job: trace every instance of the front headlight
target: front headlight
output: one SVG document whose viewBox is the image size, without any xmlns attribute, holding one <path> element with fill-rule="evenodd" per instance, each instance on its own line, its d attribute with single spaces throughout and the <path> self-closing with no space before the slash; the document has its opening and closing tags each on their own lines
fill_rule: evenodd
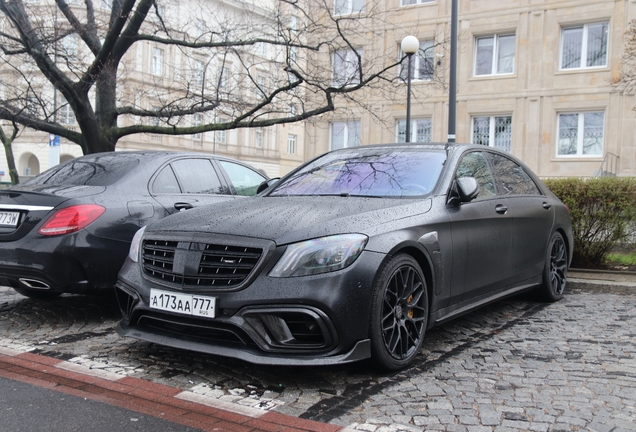
<svg viewBox="0 0 636 432">
<path fill-rule="evenodd" d="M 139 254 L 141 246 L 141 242 L 146 226 L 144 226 L 136 232 L 131 242 L 130 249 L 129 248 L 128 258 L 132 261 L 136 263 L 139 261 Z"/>
<path fill-rule="evenodd" d="M 315 239 L 289 245 L 279 261 L 272 270 L 269 275 L 273 277 L 291 277 L 312 275 L 336 271 L 347 267 L 355 261 L 365 247 L 368 237 L 361 234 L 344 234 Z"/>
</svg>

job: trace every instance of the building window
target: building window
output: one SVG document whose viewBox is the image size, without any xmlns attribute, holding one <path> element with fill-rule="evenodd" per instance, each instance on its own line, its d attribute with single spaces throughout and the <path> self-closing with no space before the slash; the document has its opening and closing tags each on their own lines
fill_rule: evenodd
<svg viewBox="0 0 636 432">
<path fill-rule="evenodd" d="M 200 114 L 194 114 L 192 120 L 192 126 L 196 127 L 201 125 L 202 123 L 202 115 Z M 192 138 L 196 140 L 201 140 L 203 134 L 199 133 L 194 133 L 196 134 L 193 134 Z"/>
<path fill-rule="evenodd" d="M 476 38 L 475 45 L 476 45 L 475 54 L 474 74 L 477 76 L 482 75 L 487 75 L 510 74 L 514 73 L 515 53 L 515 48 L 516 38 L 513 33 L 512 35 L 496 35 Z"/>
<path fill-rule="evenodd" d="M 152 47 L 151 70 L 151 74 L 158 76 L 163 76 L 163 59 L 164 53 L 163 49 Z"/>
<path fill-rule="evenodd" d="M 431 137 L 432 123 L 430 118 L 411 119 L 410 142 L 431 142 Z M 397 142 L 406 142 L 406 120 L 398 120 L 396 125 L 397 133 Z"/>
<path fill-rule="evenodd" d="M 473 117 L 472 126 L 472 143 L 495 147 L 507 152 L 511 152 L 512 130 L 512 116 L 491 116 L 489 117 Z"/>
<path fill-rule="evenodd" d="M 204 65 L 203 61 L 198 60 L 194 60 L 194 63 L 192 73 L 192 84 L 196 86 L 202 86 L 204 81 Z"/>
<path fill-rule="evenodd" d="M 334 11 L 335 15 L 341 15 L 345 14 L 358 13 L 364 11 L 364 0 L 334 0 Z"/>
<path fill-rule="evenodd" d="M 559 114 L 558 119 L 558 135 L 557 156 L 603 156 L 604 130 L 604 112 L 600 112 L 568 113 Z"/>
<path fill-rule="evenodd" d="M 292 134 L 288 134 L 287 147 L 287 153 L 290 154 L 296 154 L 297 140 L 297 136 Z"/>
<path fill-rule="evenodd" d="M 359 73 L 360 61 L 362 54 L 362 50 L 357 50 L 357 51 L 345 49 L 334 52 L 332 56 L 333 74 L 333 84 L 340 87 L 345 86 L 356 85 L 360 83 L 360 75 Z"/>
<path fill-rule="evenodd" d="M 607 66 L 608 31 L 609 23 L 606 22 L 602 23 L 586 24 L 581 26 L 565 27 L 562 29 L 561 42 L 561 69 L 569 69 L 599 67 Z"/>
<path fill-rule="evenodd" d="M 225 130 L 219 130 L 215 132 L 215 138 L 217 142 L 222 143 L 226 143 L 227 141 L 227 131 Z M 224 123 L 228 121 L 226 118 L 219 118 L 217 123 Z"/>
<path fill-rule="evenodd" d="M 69 61 L 73 61 L 77 60 L 78 50 L 78 35 L 74 33 L 68 35 L 61 39 L 60 46 L 60 53 L 65 59 Z"/>
<path fill-rule="evenodd" d="M 331 149 L 333 150 L 343 148 L 354 147 L 360 145 L 360 121 L 352 121 L 348 122 L 331 122 Z"/>
<path fill-rule="evenodd" d="M 411 78 L 415 80 L 431 80 L 434 75 L 434 40 L 420 42 L 420 47 L 417 55 L 413 55 L 411 59 Z M 403 59 L 400 65 L 400 77 L 405 80 L 407 79 L 408 58 L 403 58 L 404 54 L 402 52 L 400 47 L 399 49 L 399 59 Z"/>
<path fill-rule="evenodd" d="M 219 82 L 218 80 L 219 89 L 224 89 L 227 87 L 229 78 L 229 72 L 228 68 L 224 67 L 221 67 L 220 71 Z"/>
<path fill-rule="evenodd" d="M 60 107 L 58 111 L 58 118 L 60 124 L 69 125 L 76 125 L 76 119 L 73 111 L 71 107 L 62 95 L 60 98 Z"/>
<path fill-rule="evenodd" d="M 433 2 L 437 0 L 401 0 L 401 5 L 404 6 L 418 4 L 432 3 Z"/>
<path fill-rule="evenodd" d="M 292 117 L 297 115 L 297 110 L 296 105 L 292 103 L 293 104 L 289 104 L 288 109 L 288 115 Z"/>
<path fill-rule="evenodd" d="M 258 148 L 262 148 L 263 146 L 263 128 L 257 128 L 255 131 L 255 147 Z"/>
</svg>

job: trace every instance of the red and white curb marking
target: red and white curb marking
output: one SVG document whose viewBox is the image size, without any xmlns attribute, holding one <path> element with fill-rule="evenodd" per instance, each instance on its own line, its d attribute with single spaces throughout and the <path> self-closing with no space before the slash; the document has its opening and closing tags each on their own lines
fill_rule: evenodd
<svg viewBox="0 0 636 432">
<path fill-rule="evenodd" d="M 117 406 L 206 431 L 290 431 L 343 432 L 349 429 L 333 425 L 302 419 L 287 415 L 224 401 L 204 395 L 140 379 L 121 375 L 101 369 L 97 369 L 44 356 L 0 346 L 0 376 L 10 379 Z"/>
</svg>

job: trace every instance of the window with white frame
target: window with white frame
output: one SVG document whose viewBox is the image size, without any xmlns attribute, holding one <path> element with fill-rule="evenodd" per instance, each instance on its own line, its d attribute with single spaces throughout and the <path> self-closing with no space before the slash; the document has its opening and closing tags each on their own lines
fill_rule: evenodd
<svg viewBox="0 0 636 432">
<path fill-rule="evenodd" d="M 60 96 L 60 107 L 58 111 L 58 120 L 60 124 L 67 125 L 76 125 L 76 119 L 73 111 L 71 107 L 68 103 L 64 96 Z"/>
<path fill-rule="evenodd" d="M 222 143 L 226 143 L 227 141 L 227 131 L 225 130 L 219 130 L 215 132 L 215 138 L 217 142 Z M 219 118 L 217 122 L 222 123 L 228 122 L 226 118 Z"/>
<path fill-rule="evenodd" d="M 333 150 L 342 148 L 355 147 L 360 145 L 360 120 L 355 121 L 343 122 L 331 122 L 330 127 L 331 149 Z"/>
<path fill-rule="evenodd" d="M 411 119 L 410 134 L 410 142 L 431 142 L 432 136 L 432 123 L 430 118 L 419 118 L 415 119 Z M 396 138 L 397 142 L 406 142 L 406 119 L 397 120 L 396 129 Z"/>
<path fill-rule="evenodd" d="M 497 148 L 507 152 L 511 152 L 512 130 L 512 116 L 477 116 L 472 118 L 472 143 L 479 144 Z"/>
<path fill-rule="evenodd" d="M 152 48 L 151 65 L 151 74 L 158 76 L 163 76 L 163 66 L 164 50 L 159 48 L 154 47 Z"/>
<path fill-rule="evenodd" d="M 431 3 L 436 1 L 438 0 L 401 0 L 401 5 L 403 6 L 419 4 Z"/>
<path fill-rule="evenodd" d="M 289 134 L 288 136 L 287 145 L 287 153 L 290 154 L 296 154 L 297 140 L 297 136 L 293 134 Z"/>
<path fill-rule="evenodd" d="M 229 69 L 226 67 L 221 67 L 220 72 L 219 80 L 218 81 L 219 89 L 224 89 L 228 86 L 229 80 Z"/>
<path fill-rule="evenodd" d="M 204 81 L 204 62 L 200 60 L 194 60 L 192 74 L 192 84 L 196 86 L 202 86 Z"/>
<path fill-rule="evenodd" d="M 266 77 L 261 75 L 256 77 L 256 82 L 257 86 L 254 90 L 255 97 L 261 99 L 265 98 L 266 92 L 267 91 L 266 86 Z"/>
<path fill-rule="evenodd" d="M 192 126 L 196 127 L 201 125 L 202 123 L 202 115 L 200 114 L 194 114 L 192 120 Z M 192 138 L 196 140 L 201 140 L 203 134 L 199 133 L 194 133 L 196 134 L 193 134 Z"/>
<path fill-rule="evenodd" d="M 359 73 L 360 61 L 362 54 L 362 50 L 356 50 L 345 49 L 336 51 L 332 54 L 333 78 L 333 82 L 334 86 L 343 86 L 356 85 L 360 83 L 360 77 Z"/>
<path fill-rule="evenodd" d="M 260 56 L 265 56 L 267 53 L 267 45 L 263 42 L 257 42 L 255 45 L 256 54 Z"/>
<path fill-rule="evenodd" d="M 340 15 L 363 12 L 364 8 L 364 0 L 334 0 L 334 11 L 335 15 Z"/>
<path fill-rule="evenodd" d="M 61 39 L 60 44 L 60 53 L 66 60 L 73 61 L 77 60 L 78 50 L 78 40 L 79 38 L 77 34 L 73 33 L 68 35 Z"/>
<path fill-rule="evenodd" d="M 557 156 L 590 156 L 599 157 L 603 155 L 604 139 L 604 111 L 598 111 L 596 112 L 562 113 L 558 114 L 558 133 Z"/>
<path fill-rule="evenodd" d="M 603 67 L 607 66 L 607 58 L 609 27 L 609 22 L 601 22 L 568 27 L 563 27 L 561 35 L 561 69 L 571 69 L 584 68 Z"/>
<path fill-rule="evenodd" d="M 289 116 L 293 116 L 297 115 L 297 108 L 295 104 L 291 103 L 288 107 L 288 112 Z"/>
<path fill-rule="evenodd" d="M 431 80 L 434 75 L 434 41 L 432 40 L 421 42 L 419 50 L 417 53 L 411 56 L 411 78 L 414 80 Z M 400 70 L 400 77 L 405 80 L 407 80 L 408 66 L 408 57 L 404 57 L 400 46 L 399 51 L 399 59 L 401 59 Z"/>
<path fill-rule="evenodd" d="M 263 138 L 264 133 L 263 128 L 257 128 L 255 131 L 255 147 L 258 148 L 262 148 L 263 146 Z"/>
<path fill-rule="evenodd" d="M 485 75 L 491 75 L 510 74 L 514 73 L 516 36 L 512 34 L 497 35 L 497 34 L 488 36 L 478 37 L 475 40 L 474 76 Z"/>
</svg>

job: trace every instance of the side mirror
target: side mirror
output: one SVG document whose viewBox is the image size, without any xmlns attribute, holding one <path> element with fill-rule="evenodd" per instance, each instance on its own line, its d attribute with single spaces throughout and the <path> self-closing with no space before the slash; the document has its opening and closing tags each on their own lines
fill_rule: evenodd
<svg viewBox="0 0 636 432">
<path fill-rule="evenodd" d="M 447 204 L 451 204 L 469 202 L 475 199 L 479 195 L 480 187 L 476 179 L 472 177 L 463 177 L 453 181 L 453 184 L 447 200 Z"/>
<path fill-rule="evenodd" d="M 258 187 L 256 192 L 257 196 L 259 194 L 270 187 L 276 184 L 280 179 L 278 176 L 277 178 L 273 178 L 262 182 Z"/>
</svg>

